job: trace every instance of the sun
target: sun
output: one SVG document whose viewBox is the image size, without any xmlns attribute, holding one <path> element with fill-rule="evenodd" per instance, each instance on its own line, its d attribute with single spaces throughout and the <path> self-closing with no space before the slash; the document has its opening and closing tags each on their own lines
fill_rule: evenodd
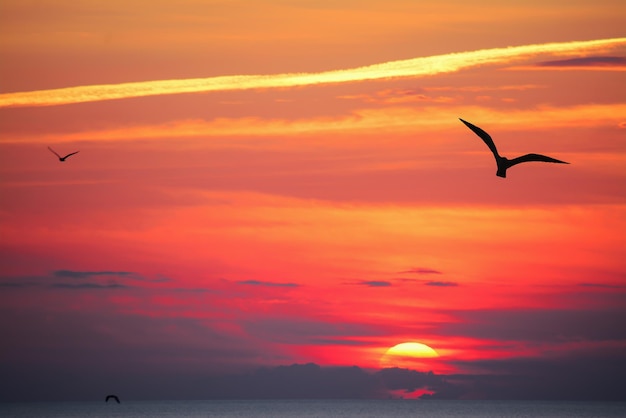
<svg viewBox="0 0 626 418">
<path fill-rule="evenodd" d="M 394 367 L 412 369 L 420 369 L 425 367 L 425 363 L 419 360 L 439 357 L 439 354 L 432 348 L 425 344 L 414 342 L 405 342 L 389 348 L 381 358 L 380 363 L 380 368 L 390 368 Z"/>
</svg>

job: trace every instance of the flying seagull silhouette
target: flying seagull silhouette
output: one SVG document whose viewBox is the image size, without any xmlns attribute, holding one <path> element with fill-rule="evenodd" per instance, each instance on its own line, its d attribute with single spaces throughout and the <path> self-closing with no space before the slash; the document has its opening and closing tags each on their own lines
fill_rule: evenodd
<svg viewBox="0 0 626 418">
<path fill-rule="evenodd" d="M 105 399 L 105 402 L 107 402 L 111 399 L 115 400 L 118 404 L 120 403 L 119 398 L 115 395 L 107 395 Z"/>
<path fill-rule="evenodd" d="M 493 153 L 497 164 L 497 171 L 496 175 L 500 177 L 506 178 L 506 171 L 513 166 L 520 163 L 535 161 L 540 162 L 549 162 L 554 163 L 569 164 L 569 163 L 549 157 L 544 155 L 531 153 L 510 160 L 505 157 L 500 156 L 494 143 L 490 135 L 480 128 L 460 118 L 459 118 L 463 123 L 482 139 Z"/>
<path fill-rule="evenodd" d="M 48 145 L 48 149 L 58 157 L 60 162 L 64 162 L 66 158 L 70 157 L 70 156 L 78 153 L 80 151 L 73 152 L 62 157 L 50 147 Z"/>
</svg>

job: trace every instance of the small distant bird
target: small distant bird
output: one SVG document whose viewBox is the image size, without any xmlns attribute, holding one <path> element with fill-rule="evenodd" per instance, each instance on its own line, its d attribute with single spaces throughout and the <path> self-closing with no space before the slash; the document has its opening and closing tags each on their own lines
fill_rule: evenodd
<svg viewBox="0 0 626 418">
<path fill-rule="evenodd" d="M 72 155 L 76 154 L 80 151 L 73 152 L 62 157 L 50 147 L 48 145 L 48 149 L 58 157 L 60 162 L 64 162 L 65 160 L 66 159 Z"/>
<path fill-rule="evenodd" d="M 119 398 L 115 395 L 109 395 L 105 397 L 105 402 L 107 402 L 111 399 L 115 400 L 119 405 L 120 401 Z"/>
<path fill-rule="evenodd" d="M 490 135 L 480 128 L 464 120 L 459 118 L 463 123 L 482 139 L 493 153 L 497 164 L 497 171 L 496 175 L 500 177 L 506 178 L 506 173 L 507 169 L 517 164 L 521 163 L 534 161 L 541 162 L 549 162 L 554 163 L 569 164 L 569 163 L 543 155 L 537 154 L 527 154 L 510 160 L 505 157 L 500 156 L 494 143 Z"/>
</svg>

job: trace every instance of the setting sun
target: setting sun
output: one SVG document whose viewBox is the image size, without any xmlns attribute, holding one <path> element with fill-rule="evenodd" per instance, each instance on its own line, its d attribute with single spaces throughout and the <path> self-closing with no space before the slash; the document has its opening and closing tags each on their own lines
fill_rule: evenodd
<svg viewBox="0 0 626 418">
<path fill-rule="evenodd" d="M 380 363 L 381 367 L 384 368 L 398 367 L 411 369 L 412 368 L 420 367 L 422 364 L 418 359 L 439 357 L 439 354 L 432 348 L 424 344 L 416 342 L 407 342 L 398 344 L 388 349 L 382 357 Z"/>
</svg>

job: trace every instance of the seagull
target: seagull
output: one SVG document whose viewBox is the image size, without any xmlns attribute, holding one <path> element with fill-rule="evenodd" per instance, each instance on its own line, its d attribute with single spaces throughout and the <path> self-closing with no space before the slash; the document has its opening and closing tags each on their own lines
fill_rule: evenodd
<svg viewBox="0 0 626 418">
<path fill-rule="evenodd" d="M 459 118 L 463 123 L 482 139 L 493 153 L 497 164 L 497 171 L 496 175 L 503 178 L 506 178 L 506 170 L 515 165 L 521 163 L 533 161 L 569 164 L 569 163 L 549 157 L 544 155 L 531 153 L 510 160 L 505 157 L 500 156 L 494 143 L 490 135 L 480 128 L 460 118 Z"/>
<path fill-rule="evenodd" d="M 76 154 L 80 151 L 73 152 L 62 157 L 50 147 L 48 145 L 48 149 L 58 157 L 60 162 L 64 162 L 65 160 L 66 159 L 72 155 Z"/>
<path fill-rule="evenodd" d="M 115 395 L 108 395 L 107 397 L 106 395 L 105 402 L 107 402 L 111 399 L 115 400 L 118 404 L 120 403 L 119 398 Z"/>
</svg>

